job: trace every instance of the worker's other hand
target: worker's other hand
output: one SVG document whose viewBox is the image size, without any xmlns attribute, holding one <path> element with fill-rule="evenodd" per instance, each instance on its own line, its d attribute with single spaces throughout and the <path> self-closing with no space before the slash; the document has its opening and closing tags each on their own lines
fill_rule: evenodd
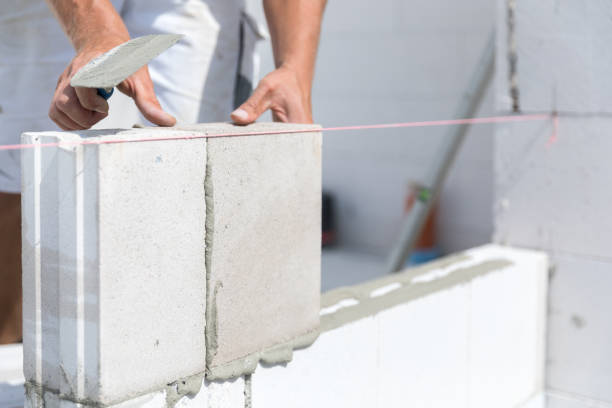
<svg viewBox="0 0 612 408">
<path fill-rule="evenodd" d="M 49 110 L 49 117 L 61 128 L 65 130 L 77 130 L 88 129 L 108 115 L 109 106 L 106 100 L 98 95 L 95 88 L 72 87 L 69 82 L 76 72 L 91 60 L 125 41 L 121 39 L 113 43 L 109 43 L 79 52 L 58 79 L 56 89 Z M 117 86 L 120 91 L 133 98 L 138 108 L 147 119 L 153 123 L 162 126 L 173 126 L 176 122 L 175 118 L 163 111 L 155 95 L 153 85 L 146 66 L 145 66 Z"/>
<path fill-rule="evenodd" d="M 278 122 L 299 123 L 312 123 L 312 116 L 310 94 L 310 85 L 301 84 L 296 73 L 290 68 L 281 66 L 264 77 L 260 82 L 250 98 L 231 114 L 231 118 L 235 124 L 246 125 L 254 122 L 268 109 L 272 110 L 273 120 Z"/>
</svg>

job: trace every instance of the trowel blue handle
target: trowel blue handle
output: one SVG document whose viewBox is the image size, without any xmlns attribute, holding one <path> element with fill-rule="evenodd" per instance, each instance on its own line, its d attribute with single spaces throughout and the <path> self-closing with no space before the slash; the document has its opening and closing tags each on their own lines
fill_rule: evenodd
<svg viewBox="0 0 612 408">
<path fill-rule="evenodd" d="M 114 91 L 114 88 L 110 88 L 110 90 L 102 88 L 97 88 L 97 94 L 106 100 L 108 100 L 112 95 Z"/>
</svg>

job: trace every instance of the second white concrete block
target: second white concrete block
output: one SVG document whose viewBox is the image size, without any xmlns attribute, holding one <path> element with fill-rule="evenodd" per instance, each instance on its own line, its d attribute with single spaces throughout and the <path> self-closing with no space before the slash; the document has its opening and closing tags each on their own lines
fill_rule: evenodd
<svg viewBox="0 0 612 408">
<path fill-rule="evenodd" d="M 209 375 L 213 378 L 235 377 L 255 367 L 257 357 L 245 360 L 249 355 L 287 343 L 318 328 L 320 300 L 321 162 L 321 133 L 270 134 L 264 137 L 237 137 L 209 139 L 206 185 L 207 197 L 207 257 L 208 299 L 207 354 Z M 314 127 L 302 125 L 260 124 L 247 128 L 255 132 L 277 132 L 283 129 L 318 129 Z M 234 126 L 219 126 L 219 132 L 236 131 Z"/>
</svg>

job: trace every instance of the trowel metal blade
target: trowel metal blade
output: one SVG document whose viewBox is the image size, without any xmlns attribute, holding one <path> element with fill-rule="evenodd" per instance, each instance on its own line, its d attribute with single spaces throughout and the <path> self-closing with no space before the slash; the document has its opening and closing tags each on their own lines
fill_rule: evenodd
<svg viewBox="0 0 612 408">
<path fill-rule="evenodd" d="M 112 88 L 124 80 L 161 53 L 176 43 L 183 36 L 174 34 L 160 34 L 138 37 L 126 42 L 114 48 L 102 55 L 94 59 L 80 69 L 72 78 L 70 83 L 74 87 L 103 88 Z"/>
</svg>

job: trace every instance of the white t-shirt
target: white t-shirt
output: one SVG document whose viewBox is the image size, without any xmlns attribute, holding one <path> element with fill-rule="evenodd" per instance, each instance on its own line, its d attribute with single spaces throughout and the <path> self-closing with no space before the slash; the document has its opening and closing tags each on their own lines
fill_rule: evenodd
<svg viewBox="0 0 612 408">
<path fill-rule="evenodd" d="M 236 93 L 238 87 L 244 94 L 245 82 L 250 87 L 256 75 L 257 66 L 254 51 L 255 42 L 263 36 L 261 28 L 244 13 L 244 0 L 111 0 L 123 19 L 132 37 L 158 33 L 172 33 L 183 34 L 185 38 L 153 60 L 149 65 L 157 96 L 163 108 L 176 117 L 179 123 L 227 121 L 236 103 L 244 98 Z M 48 118 L 48 111 L 58 78 L 74 55 L 74 50 L 44 0 L 1 0 L 0 8 L 0 145 L 19 143 L 21 133 L 28 131 L 58 130 L 57 126 Z M 147 122 L 139 113 L 132 100 L 118 91 L 109 99 L 110 114 L 94 128 L 123 128 Z M 0 192 L 20 192 L 19 150 L 0 151 Z"/>
</svg>

